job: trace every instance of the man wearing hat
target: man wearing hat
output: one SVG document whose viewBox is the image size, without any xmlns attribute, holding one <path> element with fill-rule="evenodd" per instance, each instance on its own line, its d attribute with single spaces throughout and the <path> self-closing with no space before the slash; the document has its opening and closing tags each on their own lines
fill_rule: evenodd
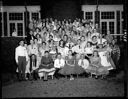
<svg viewBox="0 0 128 99">
<path fill-rule="evenodd" d="M 21 40 L 18 47 L 15 49 L 15 58 L 17 65 L 18 63 L 18 68 L 19 74 L 18 75 L 19 81 L 24 80 L 25 80 L 25 76 L 26 62 L 28 61 L 28 57 L 26 48 L 24 46 L 24 42 L 25 41 Z"/>
</svg>

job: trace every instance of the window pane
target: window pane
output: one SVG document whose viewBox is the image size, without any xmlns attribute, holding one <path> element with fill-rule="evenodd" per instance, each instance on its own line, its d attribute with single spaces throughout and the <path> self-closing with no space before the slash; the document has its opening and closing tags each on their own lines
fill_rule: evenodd
<svg viewBox="0 0 128 99">
<path fill-rule="evenodd" d="M 115 13 L 113 12 L 101 12 L 101 19 L 114 19 L 115 17 Z"/>
<path fill-rule="evenodd" d="M 7 29 L 7 25 L 8 27 L 7 22 L 7 12 L 4 12 L 4 18 L 3 16 L 4 22 L 3 21 L 4 25 L 4 36 L 7 36 L 7 31 L 8 33 Z"/>
<path fill-rule="evenodd" d="M 18 33 L 17 31 L 18 35 L 19 36 L 23 36 L 23 23 L 17 23 L 17 29 Z"/>
<path fill-rule="evenodd" d="M 2 28 L 2 24 L 3 25 L 1 21 L 0 24 L 0 36 L 2 36 L 2 30 L 3 32 Z M 0 12 L 0 16 L 2 16 L 2 12 Z M 2 20 L 2 17 L 0 17 L 0 20 Z"/>
<path fill-rule="evenodd" d="M 39 18 L 39 13 L 32 13 L 32 19 L 38 20 Z"/>
<path fill-rule="evenodd" d="M 112 34 L 114 34 L 114 22 L 109 22 L 109 29 Z"/>
<path fill-rule="evenodd" d="M 102 34 L 105 34 L 106 36 L 107 32 L 107 22 L 103 22 L 101 23 L 102 27 Z"/>
<path fill-rule="evenodd" d="M 23 13 L 9 13 L 9 20 L 23 20 Z"/>
<path fill-rule="evenodd" d="M 90 12 L 85 12 L 85 19 L 93 19 L 93 15 L 92 14 L 94 13 Z"/>
<path fill-rule="evenodd" d="M 10 36 L 12 36 L 12 34 L 15 28 L 15 23 L 10 23 Z"/>
</svg>

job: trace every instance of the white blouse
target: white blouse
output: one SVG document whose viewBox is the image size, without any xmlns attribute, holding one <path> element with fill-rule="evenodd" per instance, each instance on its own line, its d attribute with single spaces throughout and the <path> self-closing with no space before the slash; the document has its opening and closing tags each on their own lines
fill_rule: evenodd
<svg viewBox="0 0 128 99">
<path fill-rule="evenodd" d="M 80 66 L 84 68 L 84 69 L 88 69 L 87 68 L 89 65 L 89 61 L 87 59 L 83 59 L 83 63 L 82 64 L 82 59 L 79 59 L 78 64 Z"/>
<path fill-rule="evenodd" d="M 55 68 L 59 68 L 64 67 L 65 63 L 65 60 L 63 59 L 56 59 L 54 62 L 54 66 Z"/>
</svg>

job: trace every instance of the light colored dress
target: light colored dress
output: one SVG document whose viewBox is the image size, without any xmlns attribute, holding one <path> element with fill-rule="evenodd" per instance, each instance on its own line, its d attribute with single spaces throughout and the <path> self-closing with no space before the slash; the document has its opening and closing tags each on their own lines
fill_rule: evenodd
<svg viewBox="0 0 128 99">
<path fill-rule="evenodd" d="M 102 51 L 98 53 L 100 54 L 99 55 L 101 58 L 101 65 L 105 67 L 109 70 L 113 69 L 113 68 L 108 58 L 107 57 L 107 51 Z"/>
<path fill-rule="evenodd" d="M 105 74 L 105 75 L 109 74 L 109 70 L 108 72 L 107 68 L 103 67 L 100 62 L 101 62 L 101 61 L 100 57 L 95 57 L 97 58 L 93 57 L 91 59 L 91 63 L 89 67 L 86 68 L 86 72 L 90 73 L 89 72 L 92 74 L 98 75 L 102 75 Z"/>
<path fill-rule="evenodd" d="M 65 66 L 59 71 L 59 73 L 65 75 L 75 74 L 75 66 L 71 66 L 67 64 L 75 65 L 75 57 L 72 56 L 72 58 L 70 59 L 68 56 L 65 58 L 67 62 L 67 63 L 65 63 Z M 67 63 L 68 63 L 68 64 Z"/>
</svg>

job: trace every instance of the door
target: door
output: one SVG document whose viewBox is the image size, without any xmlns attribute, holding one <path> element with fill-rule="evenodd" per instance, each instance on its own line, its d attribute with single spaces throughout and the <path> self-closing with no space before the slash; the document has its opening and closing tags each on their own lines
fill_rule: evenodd
<svg viewBox="0 0 128 99">
<path fill-rule="evenodd" d="M 106 35 L 108 30 L 110 30 L 110 33 L 113 34 L 116 32 L 115 29 L 115 22 L 113 21 L 102 21 L 101 24 L 101 29 L 102 33 Z"/>
</svg>

